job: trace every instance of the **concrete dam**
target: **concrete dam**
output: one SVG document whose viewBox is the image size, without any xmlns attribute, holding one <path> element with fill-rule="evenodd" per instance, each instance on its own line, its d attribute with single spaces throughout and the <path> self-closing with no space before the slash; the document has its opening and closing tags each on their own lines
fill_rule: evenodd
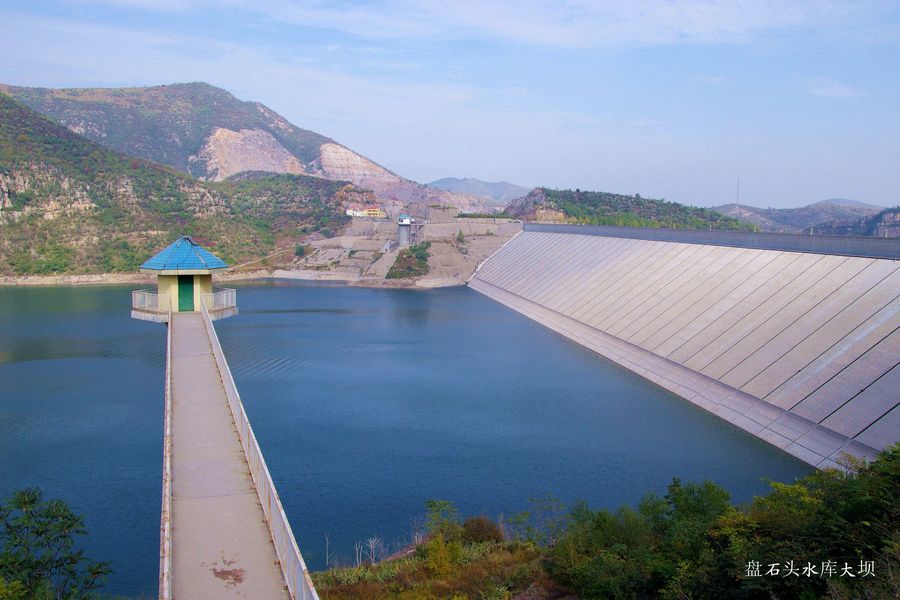
<svg viewBox="0 0 900 600">
<path fill-rule="evenodd" d="M 529 224 L 479 267 L 469 286 L 808 463 L 820 468 L 837 467 L 841 452 L 867 459 L 900 439 L 900 240 L 582 226 Z"/>
</svg>

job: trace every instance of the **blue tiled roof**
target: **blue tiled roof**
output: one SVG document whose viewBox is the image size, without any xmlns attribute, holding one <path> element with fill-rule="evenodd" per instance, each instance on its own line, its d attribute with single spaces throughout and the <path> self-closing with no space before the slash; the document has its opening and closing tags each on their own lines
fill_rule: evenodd
<svg viewBox="0 0 900 600">
<path fill-rule="evenodd" d="M 225 268 L 229 265 L 202 247 L 189 236 L 183 236 L 141 265 L 141 269 L 164 271 L 175 270 L 208 270 Z"/>
</svg>

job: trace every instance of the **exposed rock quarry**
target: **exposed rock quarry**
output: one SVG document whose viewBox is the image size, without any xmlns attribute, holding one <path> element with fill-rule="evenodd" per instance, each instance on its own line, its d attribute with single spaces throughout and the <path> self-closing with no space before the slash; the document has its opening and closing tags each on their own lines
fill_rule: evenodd
<svg viewBox="0 0 900 600">
<path fill-rule="evenodd" d="M 274 136 L 265 131 L 257 129 L 243 129 L 236 131 L 223 128 L 215 128 L 200 151 L 191 161 L 205 163 L 206 180 L 222 181 L 234 174 L 246 171 L 263 171 L 279 173 L 302 174 L 307 173 L 300 161 L 277 141 Z"/>
<path fill-rule="evenodd" d="M 345 147 L 332 143 L 326 143 L 321 146 L 321 156 L 320 161 L 323 172 L 329 179 L 344 180 L 350 181 L 362 187 L 387 183 L 395 183 L 403 181 L 403 179 Z"/>
<path fill-rule="evenodd" d="M 555 203 L 547 197 L 541 188 L 534 188 L 527 196 L 511 201 L 507 207 L 506 211 L 511 216 L 515 218 L 532 221 L 565 221 L 565 214 L 559 210 Z"/>
</svg>

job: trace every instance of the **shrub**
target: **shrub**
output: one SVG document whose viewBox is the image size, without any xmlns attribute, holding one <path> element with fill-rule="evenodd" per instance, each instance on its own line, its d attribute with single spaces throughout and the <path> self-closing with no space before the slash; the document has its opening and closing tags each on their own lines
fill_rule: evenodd
<svg viewBox="0 0 900 600">
<path fill-rule="evenodd" d="M 463 525 L 463 541 L 467 543 L 494 542 L 499 542 L 503 541 L 503 535 L 500 527 L 486 516 L 476 516 L 466 519 Z"/>
<path fill-rule="evenodd" d="M 305 247 L 302 245 L 298 244 L 295 248 L 294 254 L 298 257 L 303 257 L 306 253 Z"/>
<path fill-rule="evenodd" d="M 450 554 L 445 540 L 443 534 L 437 533 L 426 545 L 426 565 L 430 573 L 435 577 L 439 579 L 443 579 L 449 577 L 451 570 L 451 565 Z"/>
</svg>

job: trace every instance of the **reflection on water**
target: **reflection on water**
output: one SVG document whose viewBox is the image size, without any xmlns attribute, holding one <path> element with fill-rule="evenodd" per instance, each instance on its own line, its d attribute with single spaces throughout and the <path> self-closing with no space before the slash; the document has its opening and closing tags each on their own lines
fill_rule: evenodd
<svg viewBox="0 0 900 600">
<path fill-rule="evenodd" d="M 636 501 L 649 490 L 663 491 L 672 476 L 719 481 L 740 500 L 765 490 L 764 477 L 788 481 L 808 468 L 777 450 L 470 290 L 377 290 L 277 281 L 238 287 L 239 315 L 216 324 L 240 391 L 309 567 L 322 568 L 325 533 L 341 555 L 349 559 L 354 541 L 377 534 L 390 543 L 406 535 L 411 518 L 422 513 L 425 499 L 442 498 L 457 502 L 463 513 L 510 514 L 527 508 L 528 498 L 555 495 L 567 502 L 583 497 L 596 507 Z M 129 288 L 66 288 L 0 289 L 0 496 L 25 485 L 39 485 L 52 496 L 63 498 L 87 518 L 89 556 L 112 560 L 116 573 L 108 589 L 112 593 L 156 595 L 165 327 L 129 319 Z"/>
</svg>

